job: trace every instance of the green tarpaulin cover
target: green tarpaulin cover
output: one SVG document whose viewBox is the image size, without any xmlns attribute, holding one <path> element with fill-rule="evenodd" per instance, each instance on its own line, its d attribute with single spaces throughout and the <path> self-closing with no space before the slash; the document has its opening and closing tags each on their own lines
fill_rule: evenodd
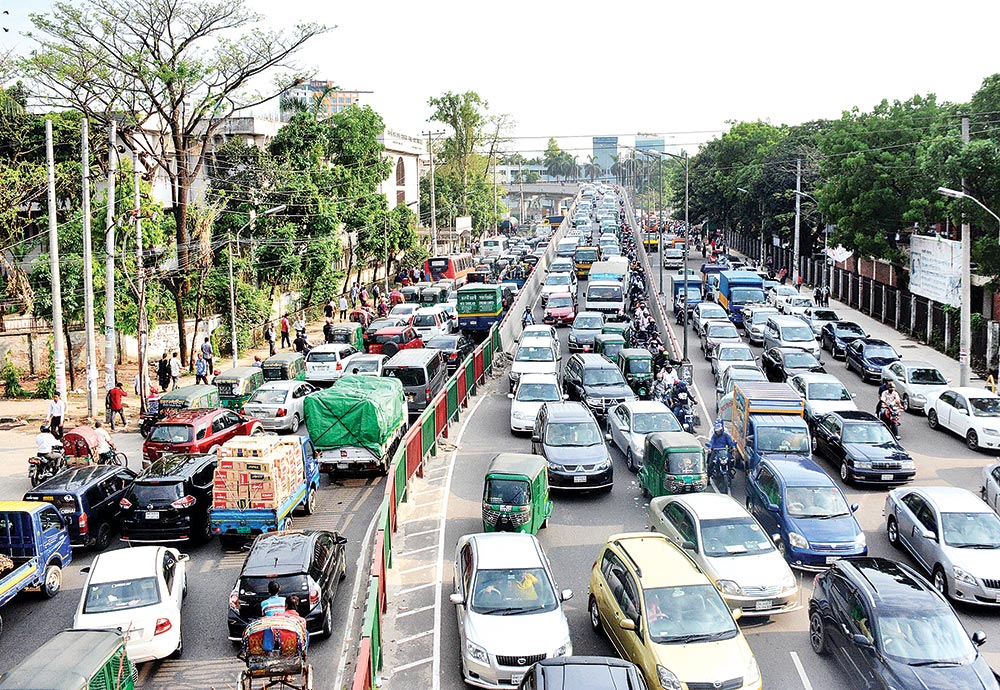
<svg viewBox="0 0 1000 690">
<path fill-rule="evenodd" d="M 380 457 L 384 454 L 386 444 L 403 421 L 403 390 L 401 382 L 397 379 L 349 375 L 343 377 L 331 387 L 309 395 L 304 401 L 305 421 L 314 446 L 319 450 L 351 446 L 363 447 Z"/>
</svg>

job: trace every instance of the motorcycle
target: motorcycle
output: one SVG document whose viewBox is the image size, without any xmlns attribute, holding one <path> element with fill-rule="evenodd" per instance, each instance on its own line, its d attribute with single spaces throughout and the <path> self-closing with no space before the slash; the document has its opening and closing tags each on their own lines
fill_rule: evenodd
<svg viewBox="0 0 1000 690">
<path fill-rule="evenodd" d="M 879 413 L 880 420 L 888 427 L 894 438 L 899 439 L 899 427 L 901 419 L 901 415 L 900 408 L 895 405 L 889 406 L 883 405 Z"/>
<path fill-rule="evenodd" d="M 53 477 L 61 471 L 66 468 L 66 462 L 61 446 L 54 446 L 49 456 L 41 456 L 35 455 L 28 458 L 28 475 L 32 488 L 43 482 Z"/>
<path fill-rule="evenodd" d="M 695 422 L 689 403 L 678 403 L 672 408 L 675 415 L 681 425 L 683 430 L 691 434 L 695 434 Z"/>
<path fill-rule="evenodd" d="M 709 461 L 710 473 L 710 477 L 714 483 L 717 491 L 724 494 L 729 495 L 731 486 L 735 476 L 735 465 L 732 461 L 731 454 L 729 448 L 718 448 L 710 451 Z"/>
</svg>

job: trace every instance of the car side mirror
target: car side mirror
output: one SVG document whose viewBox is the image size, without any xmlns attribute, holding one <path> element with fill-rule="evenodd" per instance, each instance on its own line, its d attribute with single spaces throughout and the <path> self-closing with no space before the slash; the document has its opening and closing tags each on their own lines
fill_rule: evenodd
<svg viewBox="0 0 1000 690">
<path fill-rule="evenodd" d="M 91 570 L 91 566 L 85 566 L 80 569 L 81 574 L 88 574 Z"/>
<path fill-rule="evenodd" d="M 610 441 L 612 440 L 612 436 L 610 433 L 606 433 L 605 436 L 604 435 L 606 441 Z"/>
<path fill-rule="evenodd" d="M 565 393 L 562 396 L 563 400 L 569 400 L 569 395 Z"/>
<path fill-rule="evenodd" d="M 693 541 L 687 540 L 682 543 L 682 548 L 686 550 L 695 551 L 697 550 L 696 544 Z"/>
<path fill-rule="evenodd" d="M 781 541 L 781 537 L 780 533 L 775 533 L 771 535 L 771 537 L 772 541 L 777 544 Z"/>
<path fill-rule="evenodd" d="M 623 630 L 636 631 L 636 625 L 634 621 L 630 619 L 624 619 L 624 618 L 619 621 L 619 627 Z"/>
<path fill-rule="evenodd" d="M 739 621 L 743 616 L 743 608 L 736 608 L 731 611 L 734 621 Z"/>
<path fill-rule="evenodd" d="M 459 593 L 452 593 L 449 597 L 450 603 L 454 605 L 465 605 L 465 600 L 463 595 Z"/>
<path fill-rule="evenodd" d="M 190 560 L 190 555 L 185 553 L 181 553 L 183 554 L 179 554 L 178 559 L 179 562 L 186 562 Z"/>
<path fill-rule="evenodd" d="M 973 633 L 971 638 L 973 642 L 976 646 L 982 646 L 987 641 L 987 636 L 985 632 L 981 630 L 978 630 Z"/>
<path fill-rule="evenodd" d="M 861 634 L 852 634 L 852 640 L 855 646 L 861 649 L 873 649 L 874 647 L 873 643 L 865 636 Z"/>
<path fill-rule="evenodd" d="M 968 411 L 966 409 L 962 408 L 958 408 L 957 411 L 958 414 L 967 416 L 968 415 Z"/>
<path fill-rule="evenodd" d="M 514 398 L 514 394 L 512 393 L 508 393 L 507 396 L 507 398 L 513 400 Z"/>
<path fill-rule="evenodd" d="M 531 439 L 532 443 L 539 443 L 541 442 L 540 438 L 541 437 L 536 434 L 532 434 Z"/>
<path fill-rule="evenodd" d="M 778 504 L 772 503 L 768 503 L 767 508 L 768 512 L 776 513 L 780 511 Z"/>
<path fill-rule="evenodd" d="M 563 589 L 560 593 L 560 600 L 564 602 L 572 599 L 574 594 L 572 589 Z"/>
<path fill-rule="evenodd" d="M 855 503 L 852 503 L 850 507 L 852 513 L 857 512 L 859 508 L 859 504 Z"/>
<path fill-rule="evenodd" d="M 850 393 L 852 399 L 856 398 L 857 396 L 857 394 L 853 392 Z"/>
<path fill-rule="evenodd" d="M 920 535 L 925 539 L 933 541 L 937 541 L 937 535 L 933 531 L 924 529 Z"/>
</svg>

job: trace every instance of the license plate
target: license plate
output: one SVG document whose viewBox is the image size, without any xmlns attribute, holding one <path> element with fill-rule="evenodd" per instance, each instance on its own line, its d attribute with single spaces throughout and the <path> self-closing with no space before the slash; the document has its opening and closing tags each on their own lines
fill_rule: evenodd
<svg viewBox="0 0 1000 690">
<path fill-rule="evenodd" d="M 158 520 L 160 517 L 160 511 L 148 511 L 144 514 L 147 520 Z"/>
<path fill-rule="evenodd" d="M 511 679 L 511 685 L 516 686 L 520 683 L 523 677 L 522 672 L 517 674 L 512 674 Z"/>
<path fill-rule="evenodd" d="M 236 531 L 239 534 L 250 534 L 251 530 L 249 526 L 237 526 Z"/>
<path fill-rule="evenodd" d="M 894 478 L 892 474 L 882 474 L 881 476 L 881 480 L 884 481 L 890 481 Z"/>
<path fill-rule="evenodd" d="M 826 562 L 828 565 L 840 560 L 840 556 L 827 556 L 826 558 Z"/>
<path fill-rule="evenodd" d="M 415 396 L 411 393 L 412 394 L 407 394 L 407 400 L 412 402 L 413 401 Z"/>
<path fill-rule="evenodd" d="M 773 602 L 770 600 L 760 600 L 755 603 L 756 610 L 770 610 L 773 606 Z"/>
<path fill-rule="evenodd" d="M 584 476 L 574 476 L 573 481 L 574 479 L 574 483 L 586 483 L 588 477 Z"/>
</svg>

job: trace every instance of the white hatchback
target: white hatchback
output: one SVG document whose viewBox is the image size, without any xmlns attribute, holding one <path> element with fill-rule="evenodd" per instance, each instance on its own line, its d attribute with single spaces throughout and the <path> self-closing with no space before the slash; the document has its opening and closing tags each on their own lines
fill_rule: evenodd
<svg viewBox="0 0 1000 690">
<path fill-rule="evenodd" d="M 511 399 L 510 418 L 510 427 L 512 434 L 523 433 L 530 433 L 534 427 L 537 416 L 541 406 L 547 402 L 555 402 L 560 401 L 568 397 L 562 392 L 557 376 L 553 374 L 524 374 L 519 380 L 515 392 L 507 395 Z"/>
<path fill-rule="evenodd" d="M 187 587 L 185 566 L 189 556 L 174 549 L 161 546 L 138 546 L 99 554 L 90 566 L 82 569 L 87 578 L 73 622 L 73 629 L 119 629 L 125 634 L 127 654 L 134 664 L 182 654 L 181 610 Z"/>
<path fill-rule="evenodd" d="M 421 307 L 414 312 L 411 324 L 424 341 L 436 336 L 449 334 L 452 329 L 451 319 L 448 314 L 442 307 L 433 306 L 431 307 Z"/>
</svg>

